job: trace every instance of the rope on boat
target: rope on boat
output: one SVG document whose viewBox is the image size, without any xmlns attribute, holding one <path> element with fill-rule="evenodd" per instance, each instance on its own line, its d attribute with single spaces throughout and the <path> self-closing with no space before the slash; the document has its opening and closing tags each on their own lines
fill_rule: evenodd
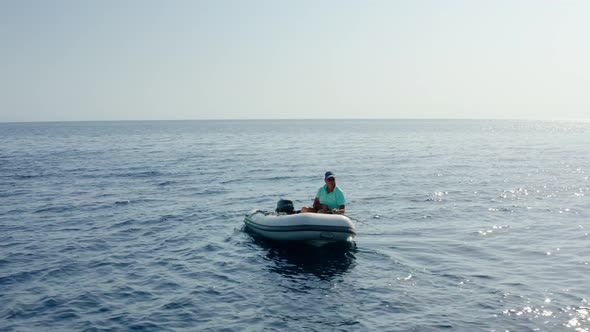
<svg viewBox="0 0 590 332">
<path fill-rule="evenodd" d="M 343 215 L 345 216 L 352 220 L 356 222 L 361 223 L 370 227 L 378 231 L 382 234 L 384 233 L 383 231 L 375 226 L 374 226 L 369 223 L 356 218 L 352 217 L 348 215 Z M 377 235 L 379 234 L 374 234 Z"/>
</svg>

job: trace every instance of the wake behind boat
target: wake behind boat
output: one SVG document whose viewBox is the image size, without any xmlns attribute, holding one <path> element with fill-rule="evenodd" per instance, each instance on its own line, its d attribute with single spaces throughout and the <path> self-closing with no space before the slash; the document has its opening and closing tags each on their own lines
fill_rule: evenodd
<svg viewBox="0 0 590 332">
<path fill-rule="evenodd" d="M 255 210 L 246 215 L 244 221 L 248 229 L 259 235 L 272 240 L 281 241 L 301 241 L 316 245 L 321 245 L 329 243 L 346 242 L 350 242 L 356 234 L 355 227 L 351 219 L 343 215 L 333 214 L 307 213 L 296 213 L 290 214 L 283 212 L 267 212 L 259 210 Z"/>
</svg>

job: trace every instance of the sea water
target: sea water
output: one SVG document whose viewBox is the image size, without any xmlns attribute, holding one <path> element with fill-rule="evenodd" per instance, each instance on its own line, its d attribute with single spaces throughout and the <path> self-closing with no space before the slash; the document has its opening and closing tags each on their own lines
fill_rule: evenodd
<svg viewBox="0 0 590 332">
<path fill-rule="evenodd" d="M 449 120 L 323 120 L 319 121 L 226 121 L 15 123 L 0 123 L 0 331 L 182 331 L 286 331 L 290 330 L 333 331 L 590 331 L 590 122 Z M 319 248 L 268 242 L 244 230 L 243 217 L 252 209 L 273 210 L 278 199 L 293 199 L 297 208 L 311 203 L 327 169 L 334 172 L 347 200 L 347 213 L 355 219 L 358 234 L 351 246 Z"/>
</svg>

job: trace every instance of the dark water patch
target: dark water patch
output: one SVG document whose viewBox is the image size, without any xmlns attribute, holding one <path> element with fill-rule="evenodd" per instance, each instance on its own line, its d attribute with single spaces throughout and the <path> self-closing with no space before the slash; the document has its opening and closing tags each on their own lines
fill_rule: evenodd
<svg viewBox="0 0 590 332">
<path fill-rule="evenodd" d="M 42 299 L 41 300 L 40 306 L 44 308 L 45 309 L 51 309 L 55 307 L 59 306 L 65 302 L 57 299 L 53 297 L 47 297 Z"/>
<path fill-rule="evenodd" d="M 26 195 L 31 193 L 31 190 L 17 189 L 11 189 L 4 192 L 0 191 L 0 197 L 5 198 L 16 197 Z M 17 185 L 12 185 L 15 186 Z"/>
<path fill-rule="evenodd" d="M 69 317 L 70 318 L 77 318 L 73 310 L 65 308 L 65 301 L 59 297 L 45 296 L 31 302 L 20 303 L 16 304 L 7 310 L 6 315 L 6 319 L 11 320 L 28 320 L 35 317 L 43 317 L 50 314 L 58 319 L 60 314 L 68 313 L 63 318 Z M 73 314 L 75 316 L 70 316 L 69 314 Z"/>
<path fill-rule="evenodd" d="M 150 322 L 138 322 L 140 323 L 135 323 L 129 326 L 130 331 L 144 331 L 148 332 L 151 331 L 161 331 L 162 327 L 158 324 L 157 324 Z"/>
<path fill-rule="evenodd" d="M 6 215 L 15 214 L 21 214 L 26 213 L 29 211 L 27 210 L 22 208 L 19 208 L 15 209 L 9 210 L 5 212 Z"/>
<path fill-rule="evenodd" d="M 154 219 L 146 221 L 146 223 L 150 224 L 154 223 L 161 224 L 159 223 L 174 222 L 179 222 L 184 220 L 182 216 L 167 214 L 169 215 L 164 215 L 156 219 Z"/>
<path fill-rule="evenodd" d="M 227 189 L 220 187 L 216 188 L 211 188 L 196 190 L 192 189 L 194 190 L 192 192 L 194 196 L 199 197 L 199 196 L 204 197 L 212 196 L 217 195 L 221 195 L 227 193 L 228 191 Z"/>
<path fill-rule="evenodd" d="M 72 211 L 76 209 L 75 207 L 71 206 L 48 206 L 41 208 L 34 211 L 33 213 L 39 214 L 44 213 L 55 213 L 57 214 Z"/>
<path fill-rule="evenodd" d="M 20 321 L 26 321 L 34 317 L 36 317 L 39 315 L 37 313 L 33 311 L 28 308 L 16 307 L 18 308 L 7 308 L 3 314 L 3 317 L 0 317 L 1 318 L 5 319 L 8 321 L 13 321 L 15 320 Z M 0 327 L 1 327 L 5 324 L 1 324 Z"/>
<path fill-rule="evenodd" d="M 0 258 L 0 268 L 4 268 L 8 266 L 11 262 L 10 260 L 4 258 Z"/>
<path fill-rule="evenodd" d="M 16 180 L 30 180 L 44 178 L 46 178 L 50 175 L 46 174 L 28 174 L 26 175 L 15 175 L 12 177 Z"/>
<path fill-rule="evenodd" d="M 159 171 L 155 171 L 151 170 L 153 171 L 145 171 L 131 172 L 111 173 L 110 175 L 111 177 L 126 178 L 142 179 L 143 178 L 154 178 L 162 176 L 166 175 L 165 174 Z"/>
<path fill-rule="evenodd" d="M 162 241 L 161 242 L 160 244 L 165 247 L 174 246 L 178 246 L 189 242 L 191 241 L 184 236 L 180 235 L 176 236 L 168 237 Z"/>
<path fill-rule="evenodd" d="M 443 271 L 431 271 L 431 274 L 437 276 L 437 277 L 445 279 L 455 285 L 457 285 L 462 282 L 468 279 L 463 276 L 446 273 Z"/>
<path fill-rule="evenodd" d="M 60 266 L 52 268 L 44 272 L 42 276 L 40 276 L 40 280 L 43 281 L 55 280 L 59 280 L 64 277 L 71 277 L 78 274 L 83 273 L 83 270 L 81 270 L 79 265 L 75 263 L 62 263 Z"/>
<path fill-rule="evenodd" d="M 35 279 L 45 273 L 45 269 L 34 269 L 30 270 L 27 270 L 15 272 L 9 272 L 1 276 L 0 277 L 0 285 L 16 285 L 28 282 Z"/>
<path fill-rule="evenodd" d="M 126 228 L 138 223 L 138 221 L 134 219 L 127 219 L 127 220 L 116 222 L 109 227 L 109 229 L 115 229 Z"/>
<path fill-rule="evenodd" d="M 161 307 L 161 309 L 166 310 L 176 311 L 185 308 L 190 308 L 195 307 L 195 304 L 192 299 L 188 298 L 181 298 L 165 304 Z"/>
<path fill-rule="evenodd" d="M 156 290 L 161 291 L 174 291 L 181 290 L 183 289 L 182 285 L 179 284 L 172 281 L 163 281 L 159 283 L 158 282 L 158 286 L 154 289 Z"/>
<path fill-rule="evenodd" d="M 274 266 L 269 266 L 270 270 L 286 276 L 298 275 L 302 273 L 307 274 L 314 275 L 322 279 L 329 279 L 345 273 L 354 267 L 356 258 L 354 244 L 344 244 L 326 245 L 320 248 L 304 244 L 296 243 L 284 243 L 269 241 L 259 237 L 255 237 L 254 240 L 256 244 L 265 249 L 266 253 L 265 258 L 273 262 Z"/>
<path fill-rule="evenodd" d="M 54 316 L 56 320 L 61 321 L 66 321 L 70 320 L 71 321 L 78 320 L 80 317 L 81 316 L 72 310 L 66 310 L 64 311 L 55 313 Z"/>
<path fill-rule="evenodd" d="M 223 250 L 223 247 L 215 244 L 209 243 L 208 243 L 203 246 L 202 246 L 200 250 L 204 252 L 215 252 Z"/>
<path fill-rule="evenodd" d="M 109 259 L 94 264 L 97 268 L 102 267 L 107 267 L 115 269 L 129 268 L 134 266 L 137 262 L 135 260 L 126 256 L 117 255 L 111 255 Z"/>
<path fill-rule="evenodd" d="M 221 180 L 219 183 L 223 185 L 227 185 L 243 183 L 247 180 L 239 178 L 232 178 L 234 179 Z"/>
</svg>

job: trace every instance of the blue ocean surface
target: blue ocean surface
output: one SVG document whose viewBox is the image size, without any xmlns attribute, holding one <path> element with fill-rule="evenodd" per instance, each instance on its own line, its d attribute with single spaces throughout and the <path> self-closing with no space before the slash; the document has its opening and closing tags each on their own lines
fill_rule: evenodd
<svg viewBox="0 0 590 332">
<path fill-rule="evenodd" d="M 368 120 L 270 121 L 237 121 L 0 123 L 0 331 L 440 331 L 590 331 L 590 122 L 467 120 Z M 275 243 L 257 237 L 244 229 L 244 216 L 253 209 L 273 210 L 279 198 L 292 199 L 297 208 L 310 204 L 328 169 L 334 172 L 347 200 L 347 214 L 355 219 L 358 234 L 351 245 L 343 247 L 313 247 Z"/>
</svg>

